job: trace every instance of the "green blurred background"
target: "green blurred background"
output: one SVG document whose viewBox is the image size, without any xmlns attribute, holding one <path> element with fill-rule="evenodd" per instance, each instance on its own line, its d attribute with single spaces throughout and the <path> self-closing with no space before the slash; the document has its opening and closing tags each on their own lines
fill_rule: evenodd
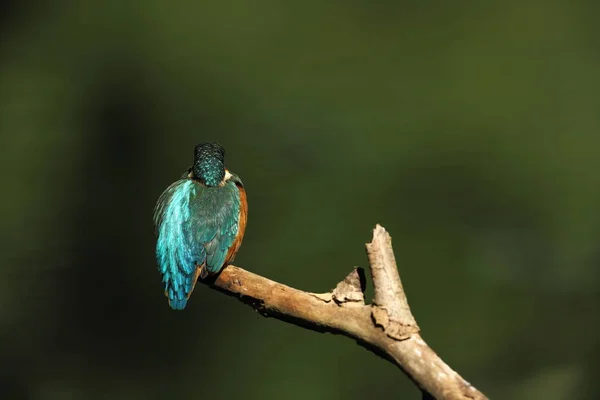
<svg viewBox="0 0 600 400">
<path fill-rule="evenodd" d="M 194 144 L 214 139 L 226 146 L 228 167 L 243 178 L 249 195 L 249 226 L 236 265 L 295 287 L 316 292 L 329 290 L 356 265 L 367 266 L 364 247 L 376 222 L 390 230 L 409 300 L 426 340 L 455 370 L 494 399 L 598 399 L 599 337 L 600 191 L 600 95 L 600 3 L 592 1 L 360 1 L 166 2 L 152 1 L 32 1 L 4 2 L 0 10 L 0 166 L 1 174 L 0 397 L 12 399 L 316 399 L 419 398 L 419 392 L 399 370 L 345 338 L 320 334 L 261 317 L 244 304 L 200 286 L 183 313 L 168 308 L 154 260 L 153 206 L 160 193 L 191 164 Z"/>
</svg>

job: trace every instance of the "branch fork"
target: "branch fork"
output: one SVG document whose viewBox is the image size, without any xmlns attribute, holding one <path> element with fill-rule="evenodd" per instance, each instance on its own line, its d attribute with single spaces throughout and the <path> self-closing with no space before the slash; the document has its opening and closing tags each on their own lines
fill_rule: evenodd
<svg viewBox="0 0 600 400">
<path fill-rule="evenodd" d="M 420 330 L 410 309 L 399 275 L 389 233 L 378 224 L 374 229 L 372 242 L 366 244 L 374 290 L 373 304 L 365 304 L 364 292 L 366 281 L 364 271 L 357 267 L 331 291 L 326 293 L 311 293 L 289 287 L 231 265 L 224 269 L 215 280 L 203 282 L 224 293 L 233 296 L 250 305 L 266 317 L 272 317 L 316 331 L 340 334 L 349 337 L 395 364 L 403 371 L 421 388 L 424 398 L 456 400 L 461 399 L 483 400 L 488 398 L 466 381 L 446 364 L 425 342 L 420 335 Z"/>
</svg>

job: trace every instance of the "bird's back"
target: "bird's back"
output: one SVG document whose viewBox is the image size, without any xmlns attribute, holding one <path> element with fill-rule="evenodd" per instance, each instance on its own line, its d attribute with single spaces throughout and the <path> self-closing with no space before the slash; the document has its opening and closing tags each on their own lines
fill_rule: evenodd
<svg viewBox="0 0 600 400">
<path fill-rule="evenodd" d="M 155 219 L 157 226 L 158 238 L 156 252 L 158 264 L 165 284 L 165 293 L 169 299 L 169 303 L 173 309 L 183 309 L 194 288 L 199 274 L 203 275 L 218 273 L 227 260 L 227 256 L 239 233 L 241 210 L 243 206 L 240 196 L 241 182 L 240 187 L 233 181 L 227 181 L 223 186 L 209 187 L 191 179 L 182 179 L 169 187 L 159 199 Z"/>
</svg>

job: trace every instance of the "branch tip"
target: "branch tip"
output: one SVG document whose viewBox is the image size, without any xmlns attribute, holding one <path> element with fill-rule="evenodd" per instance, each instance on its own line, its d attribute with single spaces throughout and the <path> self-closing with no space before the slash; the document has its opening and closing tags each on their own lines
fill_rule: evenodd
<svg viewBox="0 0 600 400">
<path fill-rule="evenodd" d="M 366 244 L 366 247 L 369 259 L 374 289 L 374 305 L 379 307 L 385 311 L 388 316 L 384 319 L 382 312 L 377 312 L 377 315 L 373 315 L 376 320 L 388 320 L 395 325 L 407 327 L 418 327 L 409 307 L 399 274 L 392 246 L 392 240 L 390 234 L 379 224 L 374 228 L 372 241 Z M 404 334 L 397 334 L 405 330 L 396 326 L 391 331 L 393 337 L 404 337 Z M 391 333 L 386 330 L 386 333 Z"/>
</svg>

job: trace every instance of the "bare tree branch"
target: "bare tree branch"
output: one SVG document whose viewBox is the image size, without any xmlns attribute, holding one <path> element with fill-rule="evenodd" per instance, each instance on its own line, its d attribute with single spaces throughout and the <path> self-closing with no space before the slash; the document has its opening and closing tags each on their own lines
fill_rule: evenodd
<svg viewBox="0 0 600 400">
<path fill-rule="evenodd" d="M 272 317 L 320 332 L 328 332 L 347 336 L 400 367 L 422 390 L 425 398 L 446 399 L 488 399 L 452 369 L 424 342 L 419 333 L 419 328 L 410 310 L 397 268 L 389 234 L 378 224 L 373 232 L 373 240 L 366 245 L 374 287 L 373 305 L 365 304 L 364 298 L 365 278 L 362 269 L 356 268 L 330 292 L 318 294 L 295 289 L 233 266 L 226 267 L 215 280 L 206 282 L 215 289 L 235 297 L 248 304 L 265 316 Z"/>
</svg>

